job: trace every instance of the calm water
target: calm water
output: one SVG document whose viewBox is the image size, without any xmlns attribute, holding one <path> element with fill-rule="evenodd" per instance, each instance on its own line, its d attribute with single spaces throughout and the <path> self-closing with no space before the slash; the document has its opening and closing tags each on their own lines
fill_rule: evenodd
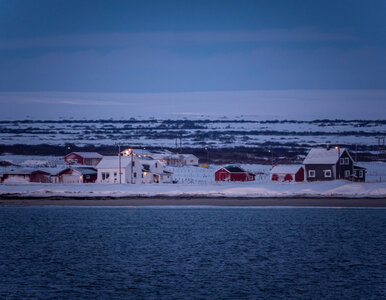
<svg viewBox="0 0 386 300">
<path fill-rule="evenodd" d="M 173 299 L 191 298 L 210 299 L 302 298 L 325 299 L 331 298 L 360 299 L 381 299 L 386 297 L 386 209 L 273 208 L 105 208 L 45 207 L 23 208 L 1 207 L 0 212 L 0 298 L 11 299 L 44 299 L 48 298 L 71 299 L 116 299 L 120 298 Z"/>
</svg>

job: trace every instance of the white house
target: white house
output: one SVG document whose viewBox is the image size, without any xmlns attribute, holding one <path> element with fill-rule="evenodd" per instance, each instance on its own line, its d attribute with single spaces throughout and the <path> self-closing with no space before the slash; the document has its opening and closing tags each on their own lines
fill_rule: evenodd
<svg viewBox="0 0 386 300">
<path fill-rule="evenodd" d="M 151 159 L 140 158 L 131 155 L 129 156 L 121 156 L 121 167 L 119 168 L 119 156 L 105 156 L 97 166 L 97 183 L 107 183 L 111 184 L 124 183 L 166 183 L 171 182 L 171 173 L 164 171 L 164 167 L 159 161 Z M 119 176 L 119 171 L 121 168 L 121 176 Z"/>
<path fill-rule="evenodd" d="M 145 183 L 170 183 L 171 181 L 171 177 L 172 173 L 164 170 L 164 166 L 163 165 L 160 161 L 153 159 L 139 159 L 139 161 L 142 166 L 142 178 L 143 178 L 142 182 Z"/>
<path fill-rule="evenodd" d="M 133 156 L 122 156 L 119 163 L 119 156 L 104 156 L 102 160 L 100 161 L 96 167 L 97 169 L 97 183 L 107 183 L 111 184 L 124 183 L 140 183 L 142 180 L 141 176 L 142 174 L 142 168 L 139 163 L 137 157 Z"/>
</svg>

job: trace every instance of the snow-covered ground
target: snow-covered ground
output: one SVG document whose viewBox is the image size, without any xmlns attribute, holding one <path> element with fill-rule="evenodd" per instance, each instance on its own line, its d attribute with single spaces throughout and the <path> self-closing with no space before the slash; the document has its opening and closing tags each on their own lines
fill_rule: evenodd
<svg viewBox="0 0 386 300">
<path fill-rule="evenodd" d="M 263 183 L 259 184 L 255 182 L 235 183 L 228 182 L 209 184 L 157 184 L 131 185 L 127 184 L 119 185 L 87 184 L 72 185 L 54 184 L 17 184 L 13 185 L 5 184 L 0 185 L 0 195 L 5 195 L 43 197 L 55 196 L 72 197 L 133 197 L 137 196 L 154 197 L 179 197 L 183 196 L 196 197 L 282 197 L 334 197 L 357 198 L 365 197 L 380 198 L 386 197 L 386 183 L 355 183 L 342 180 L 329 182 L 295 183 L 290 184 L 282 183 Z"/>
<path fill-rule="evenodd" d="M 220 196 L 229 197 L 294 197 L 298 196 L 319 197 L 386 197 L 386 163 L 380 162 L 362 162 L 358 164 L 367 168 L 367 183 L 355 183 L 343 180 L 329 182 L 297 183 L 283 183 L 271 182 L 269 178 L 270 165 L 252 164 L 242 164 L 241 167 L 256 174 L 256 180 L 252 182 L 242 182 L 238 183 L 214 181 L 214 173 L 221 165 L 210 165 L 205 168 L 198 166 L 172 167 L 166 166 L 166 170 L 173 172 L 173 180 L 177 181 L 177 184 L 140 184 L 134 185 L 124 184 L 120 185 L 92 184 L 67 185 L 61 184 L 42 184 L 19 182 L 21 183 L 6 183 L 0 184 L 0 195 L 10 194 L 41 197 L 52 196 L 70 196 L 74 197 L 109 196 L 115 197 L 130 196 L 203 196 L 216 197 Z M 63 165 L 61 157 L 52 156 L 10 155 L 0 155 L 0 161 L 7 161 L 24 167 L 53 167 Z"/>
<path fill-rule="evenodd" d="M 267 143 L 278 143 L 287 148 L 287 143 L 310 146 L 323 143 L 337 144 L 371 146 L 377 145 L 378 141 L 376 137 L 383 136 L 386 131 L 386 124 L 381 121 L 342 121 L 337 120 L 333 121 L 262 121 L 238 119 L 232 120 L 137 120 L 131 121 L 103 120 L 89 121 L 85 120 L 39 121 L 26 120 L 10 122 L 0 120 L 0 143 L 5 145 L 22 144 L 32 145 L 37 144 L 66 145 L 65 144 L 75 143 L 79 146 L 86 145 L 110 145 L 119 141 L 127 145 L 142 147 L 153 146 L 174 148 L 176 137 L 182 136 L 184 147 L 232 147 L 236 146 L 253 147 Z"/>
</svg>

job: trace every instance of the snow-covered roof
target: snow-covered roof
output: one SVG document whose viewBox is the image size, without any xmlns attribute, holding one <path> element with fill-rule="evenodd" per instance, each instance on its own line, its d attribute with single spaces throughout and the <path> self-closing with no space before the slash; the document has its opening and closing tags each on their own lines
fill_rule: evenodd
<svg viewBox="0 0 386 300">
<path fill-rule="evenodd" d="M 303 162 L 303 164 L 336 164 L 339 158 L 339 150 L 341 155 L 347 150 L 344 148 L 340 148 L 340 151 L 339 149 L 331 148 L 329 150 L 325 148 L 312 148 L 308 154 Z"/>
<path fill-rule="evenodd" d="M 274 166 L 272 170 L 269 172 L 272 174 L 295 174 L 300 170 L 298 169 L 302 168 L 304 167 L 301 165 L 276 165 L 278 166 Z"/>
<path fill-rule="evenodd" d="M 96 152 L 71 152 L 78 155 L 84 158 L 101 158 L 104 157 L 100 154 Z"/>
<path fill-rule="evenodd" d="M 96 167 L 98 169 L 112 169 L 119 168 L 119 157 L 117 156 L 104 156 L 101 161 L 100 161 Z M 131 156 L 121 156 L 121 167 L 123 168 L 129 166 L 131 162 Z"/>
</svg>

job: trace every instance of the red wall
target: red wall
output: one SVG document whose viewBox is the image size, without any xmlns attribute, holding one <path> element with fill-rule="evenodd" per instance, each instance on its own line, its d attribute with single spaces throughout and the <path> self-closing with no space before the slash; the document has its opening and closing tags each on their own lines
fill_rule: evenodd
<svg viewBox="0 0 386 300">
<path fill-rule="evenodd" d="M 82 164 L 82 165 L 84 164 L 84 160 L 83 157 L 80 156 L 74 153 L 72 153 L 68 154 L 68 155 L 64 157 L 64 161 L 71 164 L 71 163 L 74 164 L 74 163 L 77 164 Z"/>
<path fill-rule="evenodd" d="M 223 168 L 221 168 L 215 172 L 215 181 L 248 181 L 248 174 L 247 172 L 243 173 L 230 173 Z"/>
<path fill-rule="evenodd" d="M 30 175 L 30 180 L 31 182 L 48 183 L 50 182 L 50 175 L 43 173 L 39 172 L 35 172 Z"/>
<path fill-rule="evenodd" d="M 304 181 L 304 169 L 302 168 L 300 168 L 298 172 L 295 175 L 295 180 L 296 182 L 300 182 Z"/>
</svg>

